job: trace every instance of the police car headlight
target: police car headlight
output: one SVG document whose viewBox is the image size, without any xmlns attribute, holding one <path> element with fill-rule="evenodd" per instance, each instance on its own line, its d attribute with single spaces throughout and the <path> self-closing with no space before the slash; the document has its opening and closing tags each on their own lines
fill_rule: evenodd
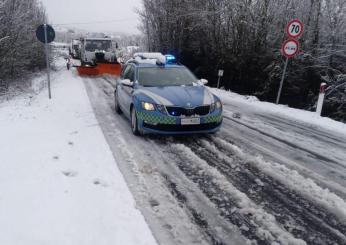
<svg viewBox="0 0 346 245">
<path fill-rule="evenodd" d="M 219 101 L 216 102 L 211 104 L 210 111 L 211 113 L 215 111 L 215 110 L 219 110 L 222 109 L 222 103 Z"/>
<path fill-rule="evenodd" d="M 155 110 L 155 106 L 153 104 L 146 102 L 142 102 L 142 108 L 147 111 L 154 111 Z"/>
<path fill-rule="evenodd" d="M 219 101 L 218 100 L 215 104 L 215 108 L 218 109 L 222 109 L 222 103 Z"/>
</svg>

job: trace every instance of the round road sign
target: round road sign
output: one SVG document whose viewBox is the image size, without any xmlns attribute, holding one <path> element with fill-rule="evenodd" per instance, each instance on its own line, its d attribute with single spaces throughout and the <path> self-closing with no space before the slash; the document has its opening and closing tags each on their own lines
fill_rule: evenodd
<svg viewBox="0 0 346 245">
<path fill-rule="evenodd" d="M 36 35 L 39 41 L 43 43 L 45 43 L 45 25 L 43 24 L 39 26 L 36 31 Z M 46 27 L 47 33 L 47 43 L 50 43 L 54 41 L 55 37 L 55 32 L 53 28 L 49 25 L 47 23 Z"/>
<path fill-rule="evenodd" d="M 302 22 L 298 19 L 293 19 L 295 20 L 290 21 L 287 26 L 286 29 L 286 34 L 292 38 L 297 38 L 301 36 L 303 32 L 304 28 L 304 26 Z"/>
<path fill-rule="evenodd" d="M 298 41 L 297 41 L 293 39 L 289 39 L 284 42 L 282 46 L 281 51 L 284 56 L 288 58 L 291 58 L 298 54 L 299 50 L 299 45 Z"/>
</svg>

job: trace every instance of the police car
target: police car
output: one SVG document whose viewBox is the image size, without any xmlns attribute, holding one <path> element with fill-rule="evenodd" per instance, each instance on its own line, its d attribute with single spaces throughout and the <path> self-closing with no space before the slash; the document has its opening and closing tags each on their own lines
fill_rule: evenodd
<svg viewBox="0 0 346 245">
<path fill-rule="evenodd" d="M 219 130 L 222 123 L 222 104 L 219 98 L 213 94 L 204 86 L 207 82 L 205 79 L 199 80 L 184 66 L 176 62 L 175 57 L 171 55 L 163 55 L 160 53 L 138 53 L 123 66 L 120 79 L 118 80 L 115 91 L 115 108 L 116 112 L 124 114 L 130 121 L 133 134 L 137 135 L 144 134 L 168 134 L 172 135 L 179 134 L 210 133 L 214 133 Z"/>
</svg>

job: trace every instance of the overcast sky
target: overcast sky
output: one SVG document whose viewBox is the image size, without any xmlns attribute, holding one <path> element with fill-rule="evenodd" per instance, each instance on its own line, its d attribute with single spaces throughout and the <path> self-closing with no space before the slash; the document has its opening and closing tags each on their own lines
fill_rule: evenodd
<svg viewBox="0 0 346 245">
<path fill-rule="evenodd" d="M 70 23 L 67 27 L 74 27 L 90 31 L 98 31 L 102 32 L 106 31 L 131 33 L 139 33 L 137 27 L 139 23 L 138 17 L 134 10 L 141 7 L 141 0 L 40 0 L 46 8 L 50 23 L 55 24 Z M 90 22 L 95 22 L 92 24 L 74 24 L 77 23 L 88 23 Z"/>
</svg>

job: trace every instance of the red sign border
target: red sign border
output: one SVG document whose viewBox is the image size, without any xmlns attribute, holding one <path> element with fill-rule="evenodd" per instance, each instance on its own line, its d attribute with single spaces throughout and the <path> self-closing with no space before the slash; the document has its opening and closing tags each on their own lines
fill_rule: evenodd
<svg viewBox="0 0 346 245">
<path fill-rule="evenodd" d="M 304 31 L 304 26 L 303 22 L 300 19 L 296 18 L 298 19 L 294 19 L 289 22 L 286 27 L 286 34 L 291 38 L 296 39 L 300 37 L 301 35 L 302 37 L 302 35 Z M 297 22 L 301 25 L 301 29 L 302 28 L 300 33 L 298 34 L 300 35 L 295 36 L 291 35 L 289 32 L 289 28 L 292 23 L 295 23 L 293 22 Z"/>
<path fill-rule="evenodd" d="M 282 45 L 281 50 L 282 55 L 288 58 L 291 58 L 297 55 L 300 51 L 300 46 L 299 42 L 295 39 L 291 38 L 293 39 L 289 39 L 285 41 Z M 291 41 L 295 42 L 297 45 L 297 50 L 294 54 L 290 55 L 286 54 L 284 50 L 285 45 L 289 42 L 291 42 Z"/>
</svg>

